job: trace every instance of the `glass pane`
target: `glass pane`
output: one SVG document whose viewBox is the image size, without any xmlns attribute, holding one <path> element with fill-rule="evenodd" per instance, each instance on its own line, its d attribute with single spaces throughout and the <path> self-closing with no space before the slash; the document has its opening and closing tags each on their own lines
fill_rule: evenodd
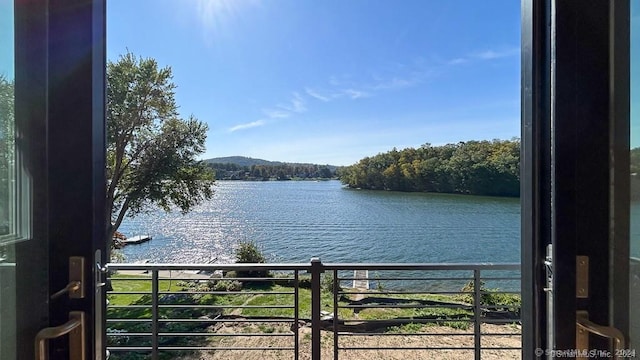
<svg viewBox="0 0 640 360">
<path fill-rule="evenodd" d="M 631 343 L 629 349 L 640 348 L 640 309 L 633 304 L 640 304 L 640 1 L 634 0 L 631 5 L 631 111 L 630 118 L 631 124 L 631 197 L 631 209 L 630 250 L 631 256 L 630 273 L 630 339 Z"/>
<path fill-rule="evenodd" d="M 14 138 L 14 38 L 13 34 L 14 14 L 13 1 L 0 1 L 0 8 L 0 359 L 16 359 L 16 346 L 15 335 L 16 331 L 15 312 L 15 265 L 13 240 L 16 240 L 17 231 L 16 210 L 16 188 Z"/>
<path fill-rule="evenodd" d="M 10 2 L 1 2 L 0 7 L 0 126 L 0 240 L 11 232 L 10 225 L 12 214 L 10 203 L 10 198 L 14 192 L 10 190 L 12 183 L 13 175 L 14 153 L 13 149 L 14 125 L 14 116 L 13 67 L 13 10 Z"/>
</svg>

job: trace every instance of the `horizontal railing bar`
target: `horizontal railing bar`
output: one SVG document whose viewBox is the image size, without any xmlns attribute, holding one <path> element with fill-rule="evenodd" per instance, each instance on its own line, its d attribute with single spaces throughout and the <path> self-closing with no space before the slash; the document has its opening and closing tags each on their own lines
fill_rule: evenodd
<svg viewBox="0 0 640 360">
<path fill-rule="evenodd" d="M 125 277 L 127 278 L 119 277 L 110 277 L 110 280 L 117 282 L 124 281 L 143 281 L 150 282 L 153 280 L 152 279 L 149 273 L 149 276 L 139 277 Z M 165 280 L 169 280 L 168 278 Z M 166 279 L 161 279 L 164 280 Z"/>
<path fill-rule="evenodd" d="M 197 294 L 198 295 L 294 295 L 296 292 L 287 292 L 275 291 L 271 292 L 267 291 L 159 291 L 158 294 L 161 295 L 185 295 L 183 294 L 193 295 Z"/>
<path fill-rule="evenodd" d="M 139 318 L 135 319 L 121 318 L 110 318 L 106 319 L 107 324 L 108 323 L 148 323 L 152 321 L 153 320 L 149 317 L 150 318 Z"/>
<path fill-rule="evenodd" d="M 482 336 L 520 336 L 523 334 L 519 333 L 481 333 Z"/>
<path fill-rule="evenodd" d="M 380 280 L 391 281 L 441 281 L 445 280 L 450 281 L 468 281 L 473 280 L 473 275 L 468 277 L 444 278 L 433 278 L 411 277 L 357 277 L 359 278 L 353 277 L 340 277 L 336 279 L 342 281 L 363 280 L 376 281 Z"/>
<path fill-rule="evenodd" d="M 157 350 L 164 351 L 177 351 L 200 350 L 220 350 L 235 351 L 258 350 L 262 351 L 267 350 L 295 350 L 294 347 L 204 347 L 168 347 L 160 346 Z M 147 352 L 152 350 L 152 346 L 139 346 L 125 347 L 119 346 L 117 347 L 107 347 L 108 350 L 112 352 L 135 351 L 143 351 Z"/>
<path fill-rule="evenodd" d="M 243 336 L 252 337 L 267 337 L 271 336 L 282 337 L 291 337 L 295 335 L 292 333 L 213 333 L 215 332 L 206 333 L 200 332 L 184 333 L 161 332 L 157 334 L 160 337 L 187 337 L 192 336 L 215 337 L 245 337 Z M 111 333 L 107 332 L 107 336 L 116 337 L 143 337 L 152 336 L 152 333 L 137 333 L 117 332 Z"/>
<path fill-rule="evenodd" d="M 449 322 L 467 322 L 471 323 L 474 322 L 474 318 L 456 318 L 428 319 L 399 319 L 394 318 L 390 319 L 370 319 L 366 320 L 358 319 L 342 319 L 345 325 L 348 323 L 364 324 L 373 323 L 386 323 L 397 324 L 420 323 Z"/>
<path fill-rule="evenodd" d="M 265 282 L 263 283 L 271 282 L 288 281 L 293 282 L 293 277 L 227 277 L 221 278 L 219 277 L 185 278 L 173 276 L 163 276 L 159 273 L 159 279 L 163 282 L 174 281 L 195 282 L 199 283 L 204 282 L 227 281 L 240 281 Z M 147 275 L 149 276 L 132 278 L 130 277 L 125 278 L 121 277 L 111 277 L 112 281 L 151 281 L 151 274 Z M 161 272 L 165 270 L 157 270 Z"/>
<path fill-rule="evenodd" d="M 258 351 L 275 350 L 279 351 L 288 350 L 295 350 L 295 347 L 203 347 L 191 347 L 181 346 L 169 347 L 161 346 L 157 348 L 160 351 L 179 351 L 198 350 L 233 351 Z"/>
<path fill-rule="evenodd" d="M 485 295 L 490 294 L 488 295 L 503 294 L 509 294 L 518 295 L 522 292 L 518 291 L 500 290 L 493 291 L 495 290 L 481 290 L 480 293 L 481 295 Z"/>
<path fill-rule="evenodd" d="M 208 305 L 186 304 L 167 304 L 165 305 L 158 305 L 158 309 L 294 309 L 296 305 Z M 150 308 L 150 305 L 113 305 L 107 309 L 141 309 Z"/>
<path fill-rule="evenodd" d="M 474 292 L 452 291 L 427 291 L 429 292 L 422 291 L 419 292 L 415 291 L 386 291 L 381 292 L 369 291 L 339 291 L 338 294 L 343 295 L 351 294 L 353 295 L 357 294 L 380 295 L 401 295 L 405 294 L 418 295 L 422 294 L 423 295 L 441 295 L 445 294 L 452 295 L 463 295 L 468 294 L 473 296 Z"/>
<path fill-rule="evenodd" d="M 343 263 L 323 263 L 323 269 L 328 270 L 414 270 L 520 270 L 520 264 L 516 263 L 427 263 Z"/>
<path fill-rule="evenodd" d="M 179 279 L 179 278 L 172 277 L 171 280 L 199 282 L 206 281 L 204 282 L 227 281 L 231 281 L 248 282 L 246 281 L 267 283 L 274 282 L 293 282 L 295 278 L 291 277 L 227 277 L 221 278 L 215 277 L 198 279 L 188 278 Z M 170 278 L 163 277 L 159 278 L 163 280 L 167 280 Z M 290 275 L 293 276 L 293 274 Z"/>
<path fill-rule="evenodd" d="M 482 309 L 505 309 L 505 308 L 509 309 L 513 308 L 514 309 L 520 309 L 520 306 L 518 305 L 487 305 L 481 304 Z"/>
<path fill-rule="evenodd" d="M 170 333 L 159 333 L 159 336 L 163 337 L 190 336 L 197 336 L 220 337 L 273 337 L 292 337 L 295 335 L 292 333 L 174 333 L 168 332 Z"/>
<path fill-rule="evenodd" d="M 367 308 L 375 309 L 386 309 L 384 308 L 392 309 L 396 308 L 401 309 L 427 309 L 434 308 L 432 309 L 445 308 L 449 308 L 465 310 L 472 310 L 474 305 L 418 305 L 420 304 L 412 305 L 407 304 L 389 305 L 368 305 L 364 304 L 362 305 L 348 305 L 340 306 L 337 308 L 348 309 L 369 309 Z"/>
<path fill-rule="evenodd" d="M 107 310 L 108 311 L 114 311 L 131 308 L 132 309 L 151 309 L 152 305 L 150 304 L 146 304 L 142 305 L 108 305 Z"/>
<path fill-rule="evenodd" d="M 154 263 L 142 264 L 120 263 L 108 263 L 106 267 L 110 270 L 136 270 L 140 271 L 167 270 L 194 270 L 205 271 L 226 270 L 273 270 L 306 271 L 311 269 L 311 263 L 239 263 L 217 264 L 186 264 Z M 516 263 L 323 263 L 322 267 L 326 270 L 514 270 L 520 270 L 520 264 Z"/>
<path fill-rule="evenodd" d="M 230 323 L 234 322 L 253 323 L 272 323 L 293 322 L 293 320 L 289 318 L 283 319 L 273 319 L 275 318 L 263 319 L 244 318 L 240 319 L 160 319 L 157 321 L 164 323 L 202 323 L 206 322 L 217 323 Z"/>
<path fill-rule="evenodd" d="M 435 278 L 431 277 L 427 278 L 419 277 L 357 277 L 340 277 L 335 279 L 342 281 L 361 280 L 368 280 L 373 281 L 382 280 L 393 281 L 397 280 L 408 281 L 440 281 L 444 280 L 451 281 L 467 281 L 475 279 L 472 275 L 468 277 L 444 278 Z M 481 277 L 481 280 L 488 280 L 515 281 L 519 281 L 522 279 L 520 277 L 516 278 L 510 277 Z"/>
<path fill-rule="evenodd" d="M 388 336 L 418 336 L 422 337 L 435 336 L 445 336 L 460 337 L 465 336 L 470 337 L 474 336 L 474 333 L 365 333 L 343 332 L 338 332 L 338 336 L 361 337 L 365 337 Z"/>
<path fill-rule="evenodd" d="M 481 280 L 489 280 L 494 281 L 492 280 L 509 281 L 519 281 L 523 279 L 520 277 L 481 277 Z"/>
<path fill-rule="evenodd" d="M 487 317 L 482 317 L 481 323 L 492 324 L 507 324 L 518 323 L 522 320 L 518 319 L 494 319 Z"/>
<path fill-rule="evenodd" d="M 177 309 L 181 308 L 190 309 L 196 308 L 209 309 L 269 309 L 292 309 L 296 307 L 292 305 L 208 305 L 186 304 L 183 305 L 179 304 L 162 304 L 157 307 L 168 309 Z"/>
<path fill-rule="evenodd" d="M 208 271 L 215 272 L 215 270 L 274 270 L 283 271 L 287 270 L 292 271 L 310 270 L 312 264 L 308 263 L 249 263 L 205 264 L 191 264 L 169 263 L 148 263 L 144 264 L 122 263 L 109 263 L 106 265 L 109 270 L 134 270 L 138 271 L 169 270 L 173 271 L 184 270 Z"/>
<path fill-rule="evenodd" d="M 433 350 L 474 350 L 474 347 L 338 347 L 339 350 L 390 350 L 394 351 L 407 350 L 420 350 L 424 351 Z"/>
<path fill-rule="evenodd" d="M 294 295 L 294 292 L 264 292 L 224 291 L 174 291 L 172 292 L 158 292 L 159 295 Z M 111 291 L 107 294 L 112 295 L 151 295 L 151 292 L 139 292 L 131 291 L 133 292 L 123 291 Z"/>
<path fill-rule="evenodd" d="M 243 318 L 235 319 L 197 319 L 185 318 L 183 319 L 159 319 L 158 322 L 172 323 L 170 322 L 179 323 L 230 323 L 234 322 L 253 323 L 267 323 L 271 322 L 280 323 L 284 322 L 286 323 L 294 321 L 290 318 L 283 318 L 279 319 L 275 318 L 263 319 Z M 153 320 L 150 318 L 145 318 L 141 319 L 106 319 L 107 323 L 148 323 Z"/>
</svg>

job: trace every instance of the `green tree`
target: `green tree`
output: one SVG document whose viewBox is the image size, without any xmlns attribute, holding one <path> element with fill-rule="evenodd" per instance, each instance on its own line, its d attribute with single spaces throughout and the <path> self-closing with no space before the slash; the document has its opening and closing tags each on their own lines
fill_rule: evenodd
<svg viewBox="0 0 640 360">
<path fill-rule="evenodd" d="M 14 82 L 9 80 L 0 74 L 0 235 L 5 234 L 9 231 L 9 213 L 11 204 L 9 197 L 10 193 L 9 188 L 11 185 L 11 176 L 13 164 L 14 148 Z"/>
<path fill-rule="evenodd" d="M 395 148 L 391 151 L 362 159 L 356 164 L 340 169 L 340 180 L 350 187 L 368 189 L 408 191 L 420 191 L 509 196 L 519 196 L 519 160 L 520 142 L 517 138 L 511 140 L 471 141 L 434 147 L 427 143 L 417 149 L 409 148 L 399 151 Z"/>
<path fill-rule="evenodd" d="M 207 128 L 206 124 L 199 121 L 193 116 L 184 119 L 179 116 L 174 96 L 175 86 L 172 81 L 172 73 L 170 67 L 160 68 L 154 59 L 137 57 L 128 52 L 115 62 L 108 62 L 107 69 L 107 181 L 106 211 L 110 225 L 107 230 L 107 240 L 111 241 L 113 234 L 121 224 L 125 216 L 133 216 L 157 206 L 166 211 L 177 208 L 186 213 L 201 201 L 211 198 L 213 191 L 214 174 L 204 162 L 197 160 L 197 156 L 204 152 Z"/>
</svg>

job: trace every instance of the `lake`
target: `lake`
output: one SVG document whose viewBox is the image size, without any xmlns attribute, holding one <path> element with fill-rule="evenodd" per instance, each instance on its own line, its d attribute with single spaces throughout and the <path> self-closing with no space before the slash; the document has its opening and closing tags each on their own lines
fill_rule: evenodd
<svg viewBox="0 0 640 360">
<path fill-rule="evenodd" d="M 144 244 L 125 247 L 123 251 L 127 262 L 145 261 L 174 263 L 234 262 L 233 249 L 241 241 L 255 241 L 271 262 L 308 262 L 311 257 L 318 256 L 325 262 L 416 262 L 439 263 L 478 262 L 520 262 L 520 205 L 518 199 L 444 194 L 410 193 L 347 189 L 338 181 L 328 181 L 276 181 L 258 182 L 218 181 L 213 199 L 202 204 L 185 216 L 177 212 L 167 213 L 157 210 L 125 220 L 119 230 L 128 236 L 150 234 L 154 240 Z"/>
</svg>

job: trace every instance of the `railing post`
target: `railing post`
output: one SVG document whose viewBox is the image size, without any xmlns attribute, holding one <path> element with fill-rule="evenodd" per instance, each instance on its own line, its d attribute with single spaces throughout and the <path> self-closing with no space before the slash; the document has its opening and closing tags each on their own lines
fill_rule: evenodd
<svg viewBox="0 0 640 360">
<path fill-rule="evenodd" d="M 299 302 L 299 270 L 294 270 L 294 281 L 295 285 L 294 290 L 294 334 L 294 360 L 298 360 L 299 358 L 299 314 L 300 305 Z"/>
<path fill-rule="evenodd" d="M 340 281 L 338 277 L 338 270 L 333 269 L 333 305 L 334 309 L 333 318 L 333 334 L 334 338 L 333 344 L 334 356 L 333 360 L 339 360 L 339 350 L 338 352 L 339 340 L 338 328 L 339 322 L 339 310 L 338 312 L 339 304 L 339 297 Z"/>
<path fill-rule="evenodd" d="M 151 293 L 152 300 L 152 320 L 151 325 L 152 339 L 152 360 L 158 360 L 159 356 L 158 347 L 159 349 L 159 338 L 158 340 L 159 327 L 159 273 L 158 269 L 152 269 L 152 295 Z"/>
<path fill-rule="evenodd" d="M 323 266 L 320 258 L 315 257 L 311 259 L 311 314 L 312 325 L 311 338 L 311 360 L 321 360 L 321 286 L 320 276 L 323 271 Z"/>
<path fill-rule="evenodd" d="M 475 352 L 474 357 L 475 360 L 480 360 L 481 358 L 481 295 L 481 282 L 480 269 L 475 268 L 474 271 L 474 293 L 473 297 L 474 313 L 474 348 Z"/>
</svg>

